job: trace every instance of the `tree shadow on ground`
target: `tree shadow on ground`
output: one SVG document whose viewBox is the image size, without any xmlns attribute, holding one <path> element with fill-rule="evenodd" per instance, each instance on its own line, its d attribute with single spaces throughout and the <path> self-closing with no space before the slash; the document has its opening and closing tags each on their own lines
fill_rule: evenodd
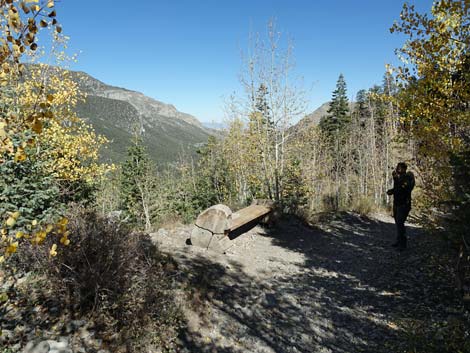
<svg viewBox="0 0 470 353">
<path fill-rule="evenodd" d="M 203 256 L 179 259 L 189 268 L 184 279 L 197 293 L 201 303 L 199 326 L 182 332 L 181 339 L 188 352 L 355 352 L 397 352 L 408 339 L 407 334 L 396 325 L 395 320 L 415 319 L 416 307 L 425 304 L 430 289 L 438 282 L 441 289 L 443 279 L 432 278 L 430 274 L 419 269 L 424 265 L 418 244 L 425 235 L 418 229 L 409 229 L 410 249 L 402 253 L 397 252 L 390 247 L 395 229 L 393 224 L 364 218 L 350 214 L 343 214 L 329 220 L 327 228 L 311 228 L 294 219 L 283 220 L 273 229 L 268 230 L 261 236 L 270 238 L 272 244 L 303 255 L 305 260 L 294 273 L 273 273 L 269 279 L 260 279 L 246 274 L 240 264 L 233 262 L 227 266 L 214 262 Z M 218 333 L 200 330 L 201 327 L 216 327 Z M 455 298 L 450 294 L 446 300 L 453 305 Z M 448 291 L 453 292 L 449 282 Z"/>
</svg>

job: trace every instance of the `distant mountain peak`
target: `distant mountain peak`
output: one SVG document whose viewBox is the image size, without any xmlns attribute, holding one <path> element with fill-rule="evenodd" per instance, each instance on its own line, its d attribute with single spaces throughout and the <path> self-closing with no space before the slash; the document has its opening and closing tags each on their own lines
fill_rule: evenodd
<svg viewBox="0 0 470 353">
<path fill-rule="evenodd" d="M 295 129 L 301 129 L 306 128 L 313 125 L 315 126 L 318 125 L 323 117 L 328 115 L 328 111 L 330 107 L 330 102 L 326 102 L 321 105 L 315 110 L 311 113 L 307 115 L 302 119 L 295 125 Z M 350 112 L 354 109 L 354 102 L 349 102 L 349 106 Z"/>
<path fill-rule="evenodd" d="M 124 88 L 108 85 L 86 73 L 81 71 L 70 71 L 74 78 L 79 84 L 81 90 L 91 95 L 113 99 L 124 101 L 129 103 L 136 108 L 139 114 L 143 117 L 150 117 L 155 114 L 173 119 L 180 119 L 188 123 L 202 128 L 203 126 L 201 122 L 192 115 L 178 111 L 173 104 L 167 104 L 147 96 L 140 92 L 131 90 Z"/>
<path fill-rule="evenodd" d="M 97 132 L 107 137 L 110 141 L 109 148 L 104 151 L 105 157 L 116 162 L 122 161 L 125 157 L 127 148 L 130 144 L 133 134 L 137 129 L 142 135 L 143 141 L 152 159 L 159 163 L 173 162 L 183 155 L 190 155 L 195 154 L 198 147 L 206 142 L 212 131 L 203 127 L 202 123 L 192 115 L 178 111 L 173 104 L 164 103 L 147 96 L 142 93 L 124 88 L 108 85 L 86 73 L 82 72 L 70 71 L 73 80 L 77 82 L 81 90 L 88 95 L 86 100 L 77 105 L 77 112 L 80 117 L 91 123 Z"/>
</svg>

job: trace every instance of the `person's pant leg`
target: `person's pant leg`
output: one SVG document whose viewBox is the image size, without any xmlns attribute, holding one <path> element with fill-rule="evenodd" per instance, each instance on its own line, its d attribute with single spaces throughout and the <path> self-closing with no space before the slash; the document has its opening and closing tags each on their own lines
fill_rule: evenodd
<svg viewBox="0 0 470 353">
<path fill-rule="evenodd" d="M 410 211 L 409 207 L 405 206 L 398 206 L 395 211 L 395 221 L 397 229 L 397 241 L 399 246 L 402 247 L 406 247 L 407 242 L 406 233 L 405 223 L 407 218 Z"/>
</svg>

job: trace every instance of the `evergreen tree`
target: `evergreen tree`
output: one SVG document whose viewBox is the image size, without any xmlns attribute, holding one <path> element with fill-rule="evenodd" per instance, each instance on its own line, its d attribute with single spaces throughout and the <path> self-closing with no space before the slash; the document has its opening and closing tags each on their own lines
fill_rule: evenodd
<svg viewBox="0 0 470 353">
<path fill-rule="evenodd" d="M 375 85 L 369 89 L 370 108 L 372 111 L 374 122 L 376 132 L 382 134 L 383 132 L 385 121 L 386 114 L 390 114 L 388 105 L 385 101 L 389 98 L 387 91 L 388 91 L 388 87 L 384 81 L 384 86 Z"/>
<path fill-rule="evenodd" d="M 366 90 L 362 89 L 360 90 L 359 90 L 356 96 L 356 103 L 354 109 L 354 116 L 359 126 L 363 127 L 365 126 L 365 122 L 369 116 L 370 112 L 369 113 L 368 102 L 368 94 Z"/>
<path fill-rule="evenodd" d="M 345 128 L 350 122 L 349 106 L 349 102 L 347 96 L 347 90 L 346 83 L 342 74 L 340 75 L 337 82 L 336 87 L 332 94 L 332 99 L 328 111 L 328 115 L 322 118 L 320 122 L 320 128 L 326 133 L 330 136 L 336 134 L 343 132 Z"/>
<path fill-rule="evenodd" d="M 131 146 L 128 148 L 126 161 L 122 164 L 121 187 L 121 207 L 131 223 L 141 225 L 141 221 L 144 215 L 145 194 L 142 190 L 151 169 L 151 164 L 146 150 L 140 137 L 136 137 L 133 141 Z"/>
<path fill-rule="evenodd" d="M 269 93 L 267 86 L 262 83 L 259 87 L 255 99 L 255 106 L 256 112 L 260 113 L 262 117 L 261 122 L 266 126 L 272 127 L 273 123 L 271 114 L 271 110 L 269 106 L 267 97 Z"/>
</svg>

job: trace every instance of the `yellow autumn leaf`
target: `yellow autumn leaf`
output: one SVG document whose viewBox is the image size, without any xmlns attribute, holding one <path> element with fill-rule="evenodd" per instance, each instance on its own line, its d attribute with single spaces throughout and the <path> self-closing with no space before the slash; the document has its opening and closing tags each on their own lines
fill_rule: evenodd
<svg viewBox="0 0 470 353">
<path fill-rule="evenodd" d="M 18 149 L 16 153 L 15 154 L 14 161 L 18 163 L 18 162 L 22 162 L 22 161 L 26 160 L 27 157 L 23 149 Z"/>
<path fill-rule="evenodd" d="M 59 220 L 58 224 L 64 226 L 66 226 L 68 223 L 68 219 L 64 217 L 63 217 Z"/>
<path fill-rule="evenodd" d="M 32 125 L 32 130 L 38 134 L 40 134 L 42 132 L 43 126 L 41 121 L 37 119 L 35 119 Z"/>
<path fill-rule="evenodd" d="M 16 220 L 12 217 L 9 217 L 6 222 L 6 224 L 8 227 L 12 227 L 16 224 Z"/>
<path fill-rule="evenodd" d="M 18 211 L 14 211 L 16 212 L 10 213 L 10 216 L 14 218 L 16 221 L 20 216 L 20 212 Z"/>
<path fill-rule="evenodd" d="M 18 247 L 18 242 L 13 242 L 15 243 L 11 243 L 6 249 L 6 253 L 8 254 L 12 254 L 16 252 Z"/>
<path fill-rule="evenodd" d="M 19 239 L 20 239 L 24 237 L 24 233 L 22 231 L 18 231 L 16 234 L 16 238 Z"/>
<path fill-rule="evenodd" d="M 49 253 L 51 257 L 55 257 L 57 254 L 57 245 L 55 244 L 53 244 L 51 248 Z"/>
<path fill-rule="evenodd" d="M 68 246 L 70 244 L 70 240 L 65 236 L 64 236 L 60 239 L 60 243 L 66 246 Z"/>
</svg>

